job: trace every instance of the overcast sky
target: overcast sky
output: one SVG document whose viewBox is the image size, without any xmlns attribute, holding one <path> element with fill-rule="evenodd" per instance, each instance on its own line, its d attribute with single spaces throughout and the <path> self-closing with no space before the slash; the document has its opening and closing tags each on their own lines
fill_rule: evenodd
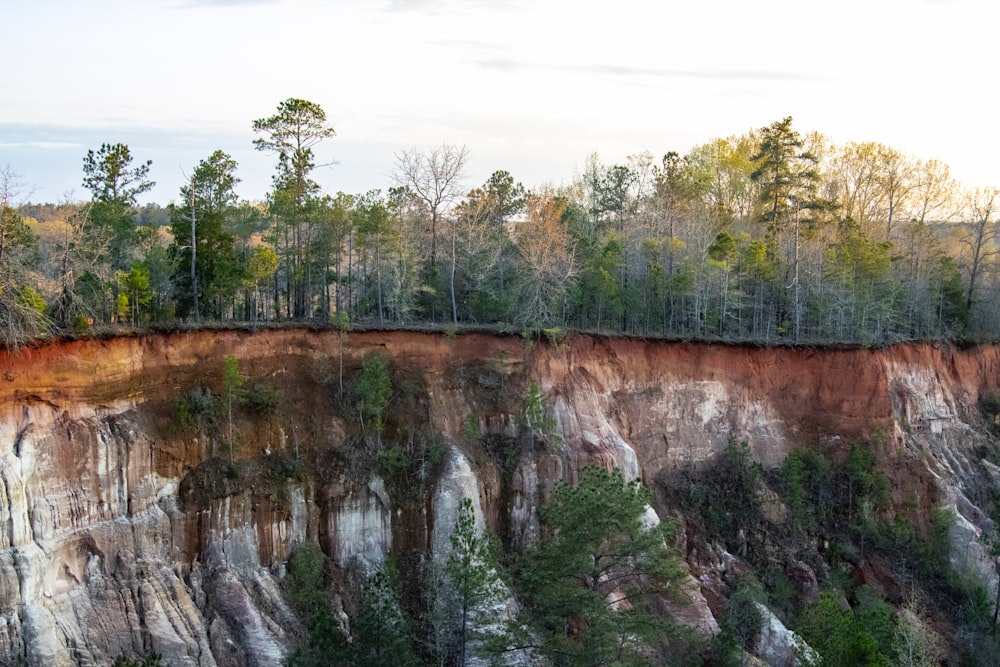
<svg viewBox="0 0 1000 667">
<path fill-rule="evenodd" d="M 603 0 L 398 0 L 386 2 L 291 0 L 0 0 L 2 77 L 0 81 L 0 163 L 19 173 L 32 202 L 88 198 L 81 184 L 83 154 L 103 143 L 127 142 L 136 160 L 153 160 L 151 175 L 158 184 L 145 199 L 164 204 L 175 198 L 186 173 L 218 148 L 239 161 L 240 196 L 260 200 L 268 189 L 275 159 L 252 149 L 252 120 L 272 115 L 280 101 L 296 96 L 322 105 L 339 136 L 319 146 L 317 180 L 327 192 L 356 193 L 389 186 L 396 152 L 447 143 L 468 145 L 472 155 L 467 185 L 479 185 L 496 169 L 506 169 L 529 187 L 570 181 L 593 151 L 607 164 L 647 150 L 658 156 L 763 126 L 791 115 L 799 132 L 820 131 L 836 142 L 876 140 L 918 157 L 942 159 L 966 186 L 1000 186 L 1000 134 L 996 131 L 997 35 L 1000 3 L 995 0 Z"/>
</svg>

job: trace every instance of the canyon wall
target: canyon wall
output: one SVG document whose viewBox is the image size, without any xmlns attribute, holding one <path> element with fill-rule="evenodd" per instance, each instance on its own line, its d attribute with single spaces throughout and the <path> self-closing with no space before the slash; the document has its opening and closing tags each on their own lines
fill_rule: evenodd
<svg viewBox="0 0 1000 667">
<path fill-rule="evenodd" d="M 295 544 L 318 543 L 344 573 L 377 566 L 391 550 L 397 558 L 430 559 L 443 551 L 461 498 L 473 497 L 480 518 L 512 541 L 530 539 L 538 528 L 538 508 L 557 479 L 573 480 L 587 463 L 613 465 L 649 484 L 662 470 L 707 465 L 733 440 L 745 441 L 764 467 L 776 467 L 795 446 L 819 447 L 835 459 L 852 442 L 876 443 L 878 462 L 891 480 L 893 501 L 916 498 L 915 519 L 941 504 L 958 511 L 961 540 L 971 544 L 987 519 L 965 495 L 969 480 L 991 470 L 981 451 L 987 441 L 976 403 L 1000 388 L 1000 348 L 916 344 L 877 349 L 767 348 L 703 343 L 679 343 L 572 334 L 555 341 L 479 334 L 273 329 L 254 332 L 221 330 L 57 342 L 0 353 L 0 665 L 103 665 L 116 656 L 160 652 L 169 666 L 281 665 L 298 623 L 279 592 L 285 563 Z M 398 479 L 352 475 L 361 421 L 349 406 L 351 380 L 371 353 L 389 357 L 393 386 L 387 439 L 429 438 L 433 453 L 426 467 L 408 469 L 415 498 Z M 233 468 L 224 427 L 195 428 L 181 419 L 176 403 L 196 389 L 222 394 L 224 359 L 234 355 L 246 379 L 282 390 L 284 399 L 275 415 L 238 414 Z M 559 437 L 520 460 L 506 477 L 494 456 L 467 434 L 470 417 L 483 433 L 519 437 L 519 413 L 532 380 L 546 397 Z M 695 583 L 687 620 L 711 633 L 715 622 Z M 284 475 L 279 468 L 289 461 L 309 461 L 309 471 Z"/>
</svg>

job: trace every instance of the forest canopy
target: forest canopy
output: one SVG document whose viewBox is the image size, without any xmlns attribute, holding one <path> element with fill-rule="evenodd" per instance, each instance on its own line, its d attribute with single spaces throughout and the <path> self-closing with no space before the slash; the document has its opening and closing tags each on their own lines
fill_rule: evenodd
<svg viewBox="0 0 1000 667">
<path fill-rule="evenodd" d="M 99 326 L 141 326 L 203 321 L 222 322 L 303 321 L 333 324 L 487 326 L 522 331 L 561 328 L 656 337 L 778 343 L 843 343 L 881 345 L 906 340 L 993 339 L 999 330 L 997 188 L 967 189 L 952 179 L 947 164 L 908 155 L 875 141 L 835 145 L 819 133 L 799 133 L 790 116 L 741 136 L 713 139 L 685 153 L 637 153 L 621 164 L 606 164 L 593 154 L 580 173 L 561 186 L 527 187 L 501 168 L 480 185 L 467 183 L 469 148 L 445 143 L 427 149 L 403 148 L 397 153 L 389 187 L 361 193 L 325 192 L 313 178 L 315 145 L 337 139 L 321 106 L 295 97 L 280 103 L 274 114 L 251 122 L 247 140 L 275 160 L 272 188 L 261 202 L 238 197 L 239 165 L 222 150 L 207 150 L 172 204 L 138 206 L 137 197 L 152 187 L 155 168 L 123 144 L 104 144 L 83 156 L 82 182 L 91 199 L 54 205 L 19 202 L 23 185 L 9 164 L 0 173 L 0 342 L 13 346 L 38 336 Z"/>
</svg>

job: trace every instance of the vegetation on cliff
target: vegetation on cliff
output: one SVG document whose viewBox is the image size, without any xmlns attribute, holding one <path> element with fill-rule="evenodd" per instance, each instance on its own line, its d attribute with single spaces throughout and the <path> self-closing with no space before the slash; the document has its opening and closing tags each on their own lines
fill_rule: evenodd
<svg viewBox="0 0 1000 667">
<path fill-rule="evenodd" d="M 765 472 L 751 458 L 745 445 L 732 444 L 718 462 L 706 469 L 663 472 L 655 483 L 661 502 L 682 512 L 688 528 L 689 549 L 710 550 L 713 543 L 721 544 L 745 564 L 721 585 L 730 590 L 728 605 L 736 604 L 748 578 L 761 594 L 755 596 L 820 654 L 824 665 L 889 665 L 986 664 L 983 655 L 995 655 L 998 648 L 987 585 L 967 565 L 949 560 L 949 532 L 955 518 L 950 512 L 934 508 L 928 518 L 917 504 L 896 506 L 891 503 L 889 481 L 877 466 L 875 451 L 885 444 L 878 437 L 867 443 L 851 445 L 840 460 L 829 460 L 821 451 L 800 449 L 790 453 L 779 470 Z M 759 621 L 730 613 L 724 631 L 738 646 L 754 649 L 746 640 L 755 636 Z"/>
</svg>

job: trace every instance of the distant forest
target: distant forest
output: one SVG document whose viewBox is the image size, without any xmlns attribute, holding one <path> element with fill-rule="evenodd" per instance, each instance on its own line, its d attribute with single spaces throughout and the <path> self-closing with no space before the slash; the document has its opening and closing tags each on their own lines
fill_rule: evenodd
<svg viewBox="0 0 1000 667">
<path fill-rule="evenodd" d="M 237 163 L 219 150 L 192 167 L 191 177 L 170 206 L 137 205 L 138 198 L 152 187 L 152 164 L 135 158 L 126 144 L 105 144 L 85 154 L 81 180 L 91 200 L 64 204 L 20 204 L 16 165 L 0 170 L 0 342 L 13 346 L 41 336 L 108 325 L 137 327 L 185 322 L 309 321 L 345 327 L 414 325 L 490 326 L 522 332 L 568 329 L 670 338 L 783 343 L 839 343 L 880 345 L 907 340 L 993 340 L 1000 330 L 996 209 L 1000 189 L 966 189 L 951 178 L 946 163 L 916 158 L 875 142 L 834 145 L 819 133 L 799 134 L 789 117 L 744 135 L 712 140 L 686 153 L 636 154 L 622 164 L 603 164 L 595 154 L 567 186 L 527 189 L 510 173 L 498 170 L 476 188 L 464 182 L 469 149 L 446 143 L 428 150 L 405 149 L 396 154 L 392 187 L 359 194 L 325 193 L 312 178 L 315 144 L 332 139 L 334 132 L 319 105 L 293 97 L 279 104 L 275 115 L 252 122 L 253 145 L 275 158 L 273 186 L 264 201 L 240 201 Z"/>
</svg>

